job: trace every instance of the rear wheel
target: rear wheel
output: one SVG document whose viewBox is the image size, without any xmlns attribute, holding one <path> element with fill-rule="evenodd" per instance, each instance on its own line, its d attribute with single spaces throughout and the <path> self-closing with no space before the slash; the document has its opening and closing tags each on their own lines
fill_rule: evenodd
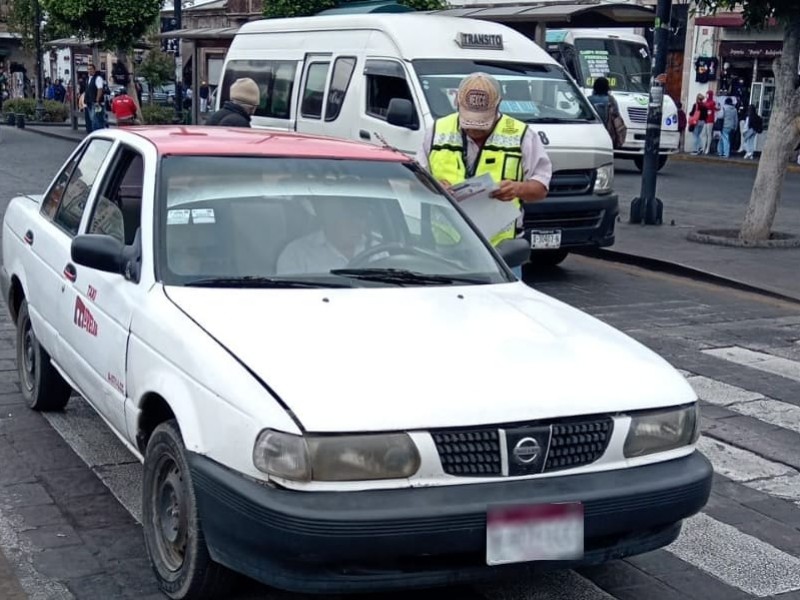
<svg viewBox="0 0 800 600">
<path fill-rule="evenodd" d="M 178 600 L 188 599 L 195 600 L 227 597 L 226 591 L 231 581 L 231 572 L 212 560 L 207 548 L 200 520 L 190 471 L 185 457 L 184 446 L 177 422 L 173 419 L 157 426 L 147 444 L 144 458 L 142 519 L 145 542 L 151 564 L 161 590 L 169 597 Z"/>
<path fill-rule="evenodd" d="M 660 155 L 659 157 L 657 169 L 659 171 L 667 164 L 668 158 L 666 155 Z M 641 172 L 643 172 L 644 162 L 644 157 L 635 157 L 634 162 L 637 168 Z"/>
<path fill-rule="evenodd" d="M 71 387 L 61 376 L 52 364 L 49 355 L 39 343 L 32 326 L 27 301 L 23 300 L 20 307 L 17 320 L 17 337 L 16 341 L 17 359 L 17 365 L 22 395 L 29 407 L 37 411 L 58 411 L 64 409 L 72 393 Z"/>
</svg>

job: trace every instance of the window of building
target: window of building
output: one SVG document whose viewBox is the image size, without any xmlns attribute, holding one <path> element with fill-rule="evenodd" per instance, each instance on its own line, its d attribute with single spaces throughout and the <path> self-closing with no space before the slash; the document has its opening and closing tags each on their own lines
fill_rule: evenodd
<svg viewBox="0 0 800 600">
<path fill-rule="evenodd" d="M 327 60 L 326 62 L 316 62 L 309 65 L 307 73 L 301 106 L 301 115 L 304 117 L 320 119 L 322 115 L 323 103 L 326 82 L 330 64 Z"/>
<path fill-rule="evenodd" d="M 329 88 L 325 116 L 326 121 L 335 121 L 339 116 L 356 64 L 356 57 L 338 57 L 334 63 L 333 71 Z"/>
<path fill-rule="evenodd" d="M 235 81 L 240 78 L 252 78 L 257 84 L 260 91 L 260 103 L 253 116 L 283 119 L 289 119 L 291 115 L 291 104 L 293 88 L 297 69 L 297 61 L 237 60 L 233 60 L 226 66 L 221 91 L 221 103 L 230 99 L 230 88 Z"/>
</svg>

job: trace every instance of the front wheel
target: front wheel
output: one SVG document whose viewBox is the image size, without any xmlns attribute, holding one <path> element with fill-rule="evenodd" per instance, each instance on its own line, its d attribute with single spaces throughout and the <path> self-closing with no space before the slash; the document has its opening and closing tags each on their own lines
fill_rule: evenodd
<svg viewBox="0 0 800 600">
<path fill-rule="evenodd" d="M 49 355 L 41 345 L 35 335 L 30 317 L 27 300 L 23 300 L 18 312 L 16 345 L 17 355 L 17 366 L 22 396 L 30 408 L 37 411 L 58 411 L 64 409 L 72 393 L 71 387 L 62 377 L 52 364 Z"/>
<path fill-rule="evenodd" d="M 148 442 L 144 457 L 142 519 L 145 542 L 149 558 L 160 588 L 169 597 L 176 600 L 195 600 L 226 597 L 225 591 L 230 582 L 230 571 L 212 561 L 208 551 L 197 509 L 197 504 L 190 472 L 185 456 L 183 441 L 176 420 L 171 420 L 158 425 Z"/>
<path fill-rule="evenodd" d="M 667 163 L 668 159 L 666 155 L 660 155 L 659 157 L 657 169 L 660 172 Z M 644 157 L 637 157 L 633 159 L 637 169 L 641 172 L 643 172 L 644 164 Z"/>
</svg>

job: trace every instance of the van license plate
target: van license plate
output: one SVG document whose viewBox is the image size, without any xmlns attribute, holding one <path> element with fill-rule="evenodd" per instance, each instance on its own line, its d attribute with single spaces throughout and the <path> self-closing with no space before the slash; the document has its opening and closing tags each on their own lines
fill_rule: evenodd
<svg viewBox="0 0 800 600">
<path fill-rule="evenodd" d="M 561 247 L 561 230 L 545 231 L 535 231 L 531 231 L 531 245 L 532 249 L 557 249 Z"/>
<path fill-rule="evenodd" d="M 583 558 L 584 546 L 584 509 L 582 503 L 564 503 L 532 506 L 511 506 L 489 508 L 487 515 L 487 564 L 491 566 L 504 564 L 546 560 L 575 560 Z"/>
</svg>

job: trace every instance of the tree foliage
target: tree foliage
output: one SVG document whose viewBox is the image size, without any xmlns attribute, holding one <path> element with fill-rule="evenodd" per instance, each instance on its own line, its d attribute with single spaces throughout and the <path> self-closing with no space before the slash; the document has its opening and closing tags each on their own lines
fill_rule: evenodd
<svg viewBox="0 0 800 600">
<path fill-rule="evenodd" d="M 137 69 L 138 75 L 143 77 L 150 84 L 151 88 L 161 86 L 169 81 L 173 79 L 175 70 L 173 58 L 169 55 L 161 51 L 153 50 L 148 53 Z"/>
<path fill-rule="evenodd" d="M 298 17 L 315 15 L 324 10 L 347 4 L 347 0 L 338 1 L 334 0 L 264 0 L 264 17 L 271 18 Z M 444 7 L 444 0 L 397 0 L 399 4 L 403 5 L 418 11 L 433 10 Z"/>
<path fill-rule="evenodd" d="M 704 12 L 716 12 L 720 10 L 741 11 L 748 26 L 755 29 L 761 28 L 767 24 L 770 18 L 774 18 L 784 23 L 790 22 L 794 19 L 800 18 L 800 3 L 796 0 L 696 0 L 697 8 Z"/>
<path fill-rule="evenodd" d="M 128 49 L 145 34 L 159 16 L 163 0 L 40 0 L 42 8 L 46 13 L 47 17 L 69 29 L 73 34 L 88 38 L 102 39 L 108 49 Z"/>
</svg>

